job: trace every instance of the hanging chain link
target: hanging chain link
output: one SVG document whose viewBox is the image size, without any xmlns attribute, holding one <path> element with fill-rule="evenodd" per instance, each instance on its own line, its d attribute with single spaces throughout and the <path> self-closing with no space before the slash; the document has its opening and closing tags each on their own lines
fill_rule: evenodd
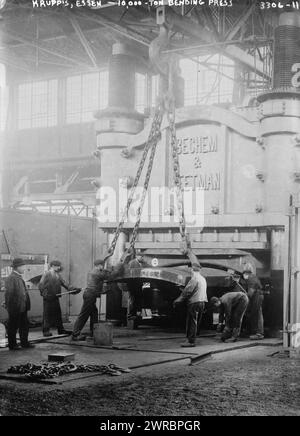
<svg viewBox="0 0 300 436">
<path fill-rule="evenodd" d="M 127 203 L 114 235 L 113 239 L 108 249 L 108 253 L 105 257 L 105 259 L 113 255 L 118 239 L 123 227 L 133 200 L 135 191 L 137 187 L 149 150 L 151 149 L 147 172 L 144 183 L 142 196 L 140 204 L 137 210 L 137 219 L 133 231 L 130 248 L 133 248 L 137 237 L 138 229 L 140 223 L 143 206 L 145 199 L 153 165 L 156 147 L 161 135 L 161 127 L 164 111 L 163 99 L 160 99 L 157 105 L 147 142 L 143 151 L 142 157 L 128 198 Z"/>
<path fill-rule="evenodd" d="M 176 131 L 175 118 L 175 105 L 173 75 L 173 68 L 171 63 L 169 75 L 169 90 L 165 100 L 167 100 L 165 105 L 166 109 L 169 128 L 169 142 L 172 156 L 173 168 L 173 178 L 177 200 L 177 204 L 179 224 L 179 229 L 183 244 L 185 249 L 189 248 L 189 243 L 187 234 L 186 229 L 186 223 L 184 211 L 184 199 L 182 186 L 180 172 L 180 166 L 177 145 Z"/>
<path fill-rule="evenodd" d="M 153 141 L 151 148 L 151 151 L 149 159 L 148 166 L 145 178 L 142 195 L 141 197 L 139 206 L 137 210 L 137 216 L 136 220 L 129 245 L 129 249 L 134 249 L 134 247 L 138 234 L 143 208 L 148 188 L 152 170 L 155 154 L 158 141 Z"/>
<path fill-rule="evenodd" d="M 144 204 L 150 180 L 157 145 L 161 137 L 161 126 L 164 114 L 166 111 L 169 128 L 169 139 L 173 165 L 173 178 L 176 192 L 179 224 L 179 229 L 184 247 L 186 251 L 190 246 L 186 229 L 186 223 L 184 211 L 184 199 L 180 174 L 180 169 L 177 145 L 175 121 L 174 77 L 174 64 L 172 60 L 169 67 L 168 90 L 164 96 L 159 101 L 156 108 L 148 139 L 144 149 L 140 163 L 128 198 L 127 203 L 109 248 L 105 260 L 109 257 L 113 255 L 119 236 L 122 230 L 135 194 L 146 159 L 150 150 L 150 155 L 139 206 L 136 213 L 136 221 L 132 233 L 127 252 L 133 251 L 137 238 Z"/>
</svg>

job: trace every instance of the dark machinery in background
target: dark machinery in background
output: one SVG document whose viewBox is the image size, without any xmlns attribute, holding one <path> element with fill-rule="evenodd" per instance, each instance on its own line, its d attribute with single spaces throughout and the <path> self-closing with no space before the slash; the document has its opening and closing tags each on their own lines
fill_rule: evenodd
<svg viewBox="0 0 300 436">
<path fill-rule="evenodd" d="M 182 329 L 185 325 L 185 306 L 179 307 L 175 310 L 172 305 L 173 302 L 178 296 L 191 277 L 191 272 L 187 265 L 183 266 L 177 263 L 175 267 L 173 266 L 158 267 L 144 266 L 140 268 L 126 269 L 124 274 L 113 281 L 117 283 L 122 292 L 126 294 L 131 281 L 138 284 L 141 294 L 141 309 L 133 326 L 136 328 L 142 324 L 149 324 Z M 201 264 L 205 277 L 210 270 L 214 270 L 214 273 L 219 272 L 219 277 L 213 276 L 207 277 L 208 287 L 207 292 L 208 300 L 213 296 L 220 296 L 236 287 L 237 280 L 242 276 L 241 272 L 216 263 L 211 263 L 204 262 Z M 267 326 L 269 324 L 272 308 L 270 307 L 268 299 L 271 293 L 271 284 L 269 280 L 263 280 L 262 282 L 265 299 L 265 318 Z M 211 309 L 208 306 L 202 319 L 201 328 L 209 329 L 213 329 L 216 323 Z M 126 309 L 118 316 L 122 324 L 126 326 Z"/>
</svg>

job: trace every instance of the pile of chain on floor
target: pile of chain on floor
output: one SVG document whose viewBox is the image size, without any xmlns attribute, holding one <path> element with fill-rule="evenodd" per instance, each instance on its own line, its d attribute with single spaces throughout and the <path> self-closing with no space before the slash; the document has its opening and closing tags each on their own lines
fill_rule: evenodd
<svg viewBox="0 0 300 436">
<path fill-rule="evenodd" d="M 114 376 L 118 376 L 123 373 L 127 373 L 131 372 L 129 369 L 118 366 L 114 364 L 103 365 L 91 364 L 76 364 L 68 362 L 61 363 L 43 363 L 39 364 L 27 363 L 22 365 L 12 366 L 6 372 L 10 374 L 15 374 L 22 375 L 27 378 L 32 379 L 47 379 L 73 373 L 79 373 L 96 372 L 100 374 Z"/>
</svg>

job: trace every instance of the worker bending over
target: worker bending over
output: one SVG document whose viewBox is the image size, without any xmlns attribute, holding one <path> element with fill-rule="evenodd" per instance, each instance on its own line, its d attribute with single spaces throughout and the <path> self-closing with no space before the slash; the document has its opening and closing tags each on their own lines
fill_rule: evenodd
<svg viewBox="0 0 300 436">
<path fill-rule="evenodd" d="M 74 291 L 74 293 L 80 292 L 80 290 L 67 285 L 60 274 L 63 268 L 61 262 L 57 260 L 50 261 L 50 269 L 44 273 L 38 285 L 41 295 L 43 298 L 43 335 L 46 337 L 53 336 L 49 329 L 53 327 L 57 328 L 58 334 L 67 334 L 68 332 L 64 329 L 60 304 L 59 299 L 61 296 L 61 287 L 65 288 L 68 291 Z"/>
<path fill-rule="evenodd" d="M 220 331 L 225 319 L 225 327 L 222 333 L 221 339 L 224 343 L 227 339 L 231 342 L 235 342 L 238 338 L 240 334 L 243 317 L 247 308 L 249 300 L 246 294 L 242 290 L 237 292 L 229 292 L 223 295 L 221 298 L 213 297 L 210 300 L 211 305 L 219 311 L 219 322 L 218 331 Z"/>
<path fill-rule="evenodd" d="M 79 315 L 74 325 L 72 336 L 72 340 L 77 341 L 82 341 L 86 339 L 86 336 L 81 334 L 81 332 L 90 316 L 90 324 L 91 336 L 93 333 L 93 325 L 98 322 L 98 312 L 96 304 L 97 298 L 106 292 L 103 287 L 104 280 L 112 279 L 121 274 L 123 270 L 123 264 L 121 263 L 117 264 L 115 268 L 111 271 L 105 270 L 104 267 L 105 261 L 99 259 L 94 262 L 94 268 L 87 274 L 87 286 L 83 295 L 83 304 Z"/>
<path fill-rule="evenodd" d="M 186 302 L 187 306 L 186 325 L 186 331 L 187 341 L 180 346 L 184 347 L 194 347 L 197 333 L 197 324 L 201 322 L 202 315 L 205 307 L 205 302 L 207 302 L 207 284 L 206 280 L 201 273 L 201 266 L 196 256 L 189 250 L 189 257 L 192 261 L 192 277 L 178 298 L 174 301 L 173 306 L 175 307 L 179 304 Z"/>
</svg>

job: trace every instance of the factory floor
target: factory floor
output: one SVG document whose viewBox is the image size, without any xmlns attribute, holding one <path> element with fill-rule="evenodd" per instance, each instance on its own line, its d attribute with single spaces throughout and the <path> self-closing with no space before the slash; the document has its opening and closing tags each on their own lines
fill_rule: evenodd
<svg viewBox="0 0 300 436">
<path fill-rule="evenodd" d="M 70 337 L 54 337 L 42 342 L 38 342 L 41 337 L 40 329 L 31 332 L 30 339 L 36 342 L 36 347 L 31 350 L 11 352 L 6 348 L 0 348 L 0 415 L 112 415 L 198 415 L 300 415 L 300 359 L 286 357 L 279 339 L 265 339 L 255 344 L 245 338 L 234 344 L 222 344 L 212 331 L 202 332 L 195 348 L 187 349 L 179 347 L 185 338 L 183 332 L 143 326 L 135 331 L 124 328 L 115 328 L 113 347 L 96 347 L 92 341 L 76 343 L 70 341 Z M 37 363 L 47 360 L 48 354 L 59 352 L 75 353 L 75 363 L 94 363 L 106 365 L 112 363 L 131 369 L 131 373 L 125 373 L 117 377 L 95 374 L 72 374 L 53 379 L 54 384 L 34 383 L 21 380 L 9 380 L 5 378 L 8 366 L 30 362 Z"/>
</svg>

